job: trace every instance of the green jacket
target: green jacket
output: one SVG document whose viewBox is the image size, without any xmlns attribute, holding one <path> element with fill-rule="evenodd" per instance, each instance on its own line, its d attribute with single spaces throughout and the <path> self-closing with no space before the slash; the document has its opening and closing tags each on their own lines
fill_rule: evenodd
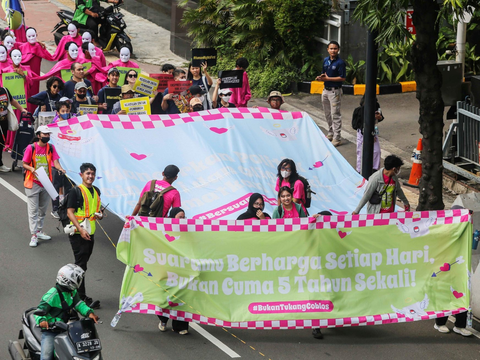
<svg viewBox="0 0 480 360">
<path fill-rule="evenodd" d="M 92 4 L 97 3 L 98 6 L 100 1 L 96 0 L 76 0 L 75 3 L 76 4 L 76 8 L 72 22 L 77 22 L 80 24 L 85 25 L 89 15 L 85 14 L 85 9 L 89 9 L 94 5 Z M 101 1 L 105 1 L 106 3 L 106 0 L 99 0 Z"/>
<path fill-rule="evenodd" d="M 39 324 L 43 321 L 47 321 L 49 323 L 53 323 L 57 321 L 63 321 L 61 316 L 63 311 L 62 309 L 60 297 L 56 288 L 57 287 L 52 287 L 42 298 L 41 302 L 37 308 L 39 310 L 43 310 L 48 313 L 46 316 L 35 316 L 36 323 Z M 81 314 L 84 316 L 87 316 L 94 311 L 85 304 L 84 300 L 81 300 L 76 290 L 70 292 L 66 291 L 62 292 L 64 298 L 66 303 L 70 306 L 73 304 L 75 304 L 74 308 Z"/>
<path fill-rule="evenodd" d="M 297 203 L 292 203 L 294 204 L 296 208 L 300 218 L 307 217 L 301 205 Z M 284 212 L 282 212 L 282 216 L 281 217 L 278 210 L 278 206 L 274 208 L 274 211 L 272 217 L 273 219 L 282 218 L 283 218 Z"/>
</svg>

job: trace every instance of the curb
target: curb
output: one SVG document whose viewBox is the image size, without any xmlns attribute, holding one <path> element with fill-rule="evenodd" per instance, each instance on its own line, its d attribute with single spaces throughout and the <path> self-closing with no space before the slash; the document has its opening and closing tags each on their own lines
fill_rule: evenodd
<svg viewBox="0 0 480 360">
<path fill-rule="evenodd" d="M 401 93 L 408 92 L 412 92 L 416 91 L 416 81 L 409 81 L 407 82 L 402 82 L 395 84 L 376 85 L 376 89 L 377 87 L 376 94 L 379 95 Z M 315 81 L 310 82 L 300 82 L 297 84 L 299 92 L 303 92 L 313 94 L 320 94 L 323 92 L 324 84 L 323 82 Z M 363 95 L 365 91 L 366 84 L 358 84 L 354 85 L 342 85 L 343 94 L 352 95 Z"/>
</svg>

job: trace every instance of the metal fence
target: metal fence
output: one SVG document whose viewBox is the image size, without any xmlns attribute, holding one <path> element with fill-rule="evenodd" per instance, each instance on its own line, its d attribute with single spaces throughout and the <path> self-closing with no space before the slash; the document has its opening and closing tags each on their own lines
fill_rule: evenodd
<svg viewBox="0 0 480 360">
<path fill-rule="evenodd" d="M 457 112 L 458 126 L 457 130 L 458 148 L 457 147 L 458 156 L 478 164 L 480 163 L 479 153 L 480 127 L 480 108 L 467 104 L 464 102 L 457 102 Z"/>
</svg>

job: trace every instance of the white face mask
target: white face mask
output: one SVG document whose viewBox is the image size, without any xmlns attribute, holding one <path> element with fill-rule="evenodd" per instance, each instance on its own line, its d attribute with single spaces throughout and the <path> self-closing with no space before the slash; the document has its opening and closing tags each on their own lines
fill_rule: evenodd
<svg viewBox="0 0 480 360">
<path fill-rule="evenodd" d="M 204 96 L 203 95 L 199 97 L 198 97 L 203 104 L 204 101 Z"/>
<path fill-rule="evenodd" d="M 281 174 L 284 179 L 287 178 L 292 174 L 290 173 L 292 172 L 283 170 L 282 169 Z"/>
<path fill-rule="evenodd" d="M 70 23 L 68 26 L 68 32 L 71 37 L 76 37 L 77 35 L 77 28 L 74 24 Z"/>
<path fill-rule="evenodd" d="M 130 57 L 130 50 L 127 48 L 125 47 L 121 49 L 120 54 L 120 58 L 123 63 L 127 63 L 129 61 Z"/>
<path fill-rule="evenodd" d="M 92 39 L 91 34 L 89 32 L 85 32 L 82 36 L 82 43 L 87 43 L 85 42 L 91 43 Z"/>
<path fill-rule="evenodd" d="M 31 44 L 35 44 L 37 41 L 37 34 L 35 30 L 33 29 L 28 29 L 26 32 L 27 41 Z"/>
<path fill-rule="evenodd" d="M 231 97 L 230 95 L 228 96 L 223 96 L 221 99 L 225 102 L 229 102 L 229 101 Z"/>
<path fill-rule="evenodd" d="M 2 47 L 0 47 L 0 62 L 5 62 L 7 58 L 7 54 L 6 50 Z"/>
<path fill-rule="evenodd" d="M 15 50 L 12 51 L 11 56 L 12 62 L 17 66 L 21 63 L 22 57 L 22 55 L 20 51 L 15 49 Z"/>
<path fill-rule="evenodd" d="M 68 47 L 68 52 L 70 57 L 75 60 L 78 56 L 78 48 L 76 44 L 70 44 L 69 49 Z"/>
<path fill-rule="evenodd" d="M 5 37 L 4 44 L 5 45 L 8 51 L 9 51 L 14 47 L 15 43 L 15 39 L 9 35 Z"/>
<path fill-rule="evenodd" d="M 178 79 L 178 81 L 187 81 L 187 79 L 185 78 L 182 78 Z"/>
<path fill-rule="evenodd" d="M 96 56 L 96 49 L 94 45 L 95 44 L 89 43 L 88 50 L 89 53 L 92 58 Z"/>
</svg>

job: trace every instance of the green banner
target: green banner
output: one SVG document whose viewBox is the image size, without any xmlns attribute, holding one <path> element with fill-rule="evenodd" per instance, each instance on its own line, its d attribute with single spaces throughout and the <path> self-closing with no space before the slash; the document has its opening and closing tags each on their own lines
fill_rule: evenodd
<svg viewBox="0 0 480 360">
<path fill-rule="evenodd" d="M 125 226 L 117 247 L 117 258 L 127 265 L 121 291 L 121 311 L 146 312 L 151 313 L 156 306 L 175 316 L 187 317 L 183 312 L 218 321 L 216 325 L 235 327 L 237 322 L 262 322 L 251 326 L 263 328 L 266 321 L 297 320 L 302 324 L 296 327 L 311 327 L 312 323 L 301 320 L 326 319 L 342 319 L 341 324 L 362 322 L 362 317 L 377 316 L 374 320 L 383 323 L 403 321 L 407 318 L 418 320 L 444 316 L 446 311 L 463 311 L 469 308 L 469 278 L 472 232 L 468 211 L 459 216 L 440 216 L 443 212 L 407 213 L 414 216 L 408 219 L 384 218 L 368 221 L 352 220 L 352 216 L 328 217 L 328 221 L 301 219 L 304 230 L 297 230 L 284 219 L 262 221 L 263 229 L 252 230 L 252 222 L 210 221 L 166 219 L 161 220 L 133 217 Z M 136 304 L 126 304 L 126 299 L 142 299 Z"/>
<path fill-rule="evenodd" d="M 14 99 L 18 101 L 18 102 L 22 107 L 26 107 L 27 103 L 26 101 L 25 84 L 25 79 L 18 74 L 14 72 L 10 72 L 8 73 L 3 73 L 2 75 L 3 87 L 7 88 L 11 94 Z M 25 76 L 27 76 L 27 71 L 24 71 Z"/>
<path fill-rule="evenodd" d="M 124 84 L 127 72 L 134 68 L 122 67 L 116 67 L 119 71 L 120 74 L 119 78 L 118 85 L 121 86 Z M 137 73 L 140 73 L 140 69 L 133 69 L 137 71 Z"/>
</svg>

